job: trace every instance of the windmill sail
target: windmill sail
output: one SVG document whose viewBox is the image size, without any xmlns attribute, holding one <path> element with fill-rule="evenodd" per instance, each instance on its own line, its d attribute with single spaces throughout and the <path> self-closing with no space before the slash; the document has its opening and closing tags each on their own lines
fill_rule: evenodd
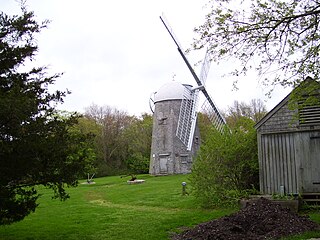
<svg viewBox="0 0 320 240">
<path fill-rule="evenodd" d="M 184 144 L 188 148 L 186 149 L 191 150 L 192 145 L 192 141 L 195 129 L 197 116 L 197 112 L 199 89 L 193 89 L 192 90 L 190 86 L 185 86 L 184 98 L 182 100 L 180 110 L 177 129 L 176 131 L 176 135 Z"/>
<path fill-rule="evenodd" d="M 193 107 L 193 98 L 191 90 L 188 86 L 185 86 L 185 88 L 183 98 L 181 104 L 177 129 L 176 132 L 177 137 L 182 141 L 185 146 L 188 146 L 189 136 L 191 132 L 191 126 Z"/>
<path fill-rule="evenodd" d="M 175 37 L 175 35 L 172 30 L 172 29 L 169 25 L 165 19 L 165 18 L 160 16 L 160 18 L 162 22 L 166 28 L 177 47 L 179 52 L 187 66 L 198 85 L 199 86 L 203 85 L 202 84 L 202 83 L 194 71 L 191 65 L 183 52 L 183 51 L 179 43 Z"/>
<path fill-rule="evenodd" d="M 178 125 L 176 132 L 176 136 L 182 141 L 189 151 L 190 151 L 192 147 L 192 143 L 196 125 L 197 117 L 197 108 L 198 104 L 199 92 L 201 90 L 205 96 L 209 104 L 209 108 L 207 110 L 210 115 L 212 119 L 213 124 L 221 131 L 222 127 L 225 123 L 225 120 L 216 107 L 211 98 L 204 87 L 205 82 L 207 77 L 210 66 L 209 54 L 207 50 L 200 74 L 200 78 L 197 76 L 185 55 L 171 28 L 165 19 L 165 18 L 160 16 L 160 18 L 176 45 L 180 54 L 197 83 L 198 87 L 194 88 L 189 87 L 185 85 L 185 93 L 181 103 Z"/>
<path fill-rule="evenodd" d="M 202 89 L 204 96 L 205 94 L 206 99 L 201 108 L 208 116 L 210 121 L 212 122 L 218 131 L 222 132 L 223 128 L 226 123 L 225 119 L 221 113 L 219 111 L 212 99 L 208 93 L 205 88 Z M 210 62 L 209 53 L 208 49 L 207 49 L 204 61 L 203 62 L 201 71 L 200 76 L 201 81 L 205 86 L 205 82 L 210 68 Z"/>
<path fill-rule="evenodd" d="M 207 51 L 203 62 L 200 74 L 200 79 L 201 85 L 193 90 L 193 103 L 191 117 L 190 122 L 191 120 L 190 132 L 187 145 L 186 143 L 187 149 L 188 150 L 190 151 L 192 148 L 193 138 L 195 131 L 197 120 L 197 111 L 198 107 L 199 93 L 200 89 L 204 89 L 204 87 L 207 77 L 210 66 L 210 62 L 208 56 L 208 51 Z M 180 120 L 180 115 L 179 118 Z"/>
<path fill-rule="evenodd" d="M 222 132 L 224 127 L 226 124 L 225 118 L 222 115 L 219 111 L 215 106 L 210 96 L 209 95 L 209 100 L 210 98 L 211 102 L 207 99 L 206 99 L 201 108 L 203 112 L 207 115 L 209 119 L 218 131 Z"/>
<path fill-rule="evenodd" d="M 205 86 L 205 84 L 208 74 L 210 68 L 211 62 L 210 63 L 209 53 L 208 49 L 207 49 L 204 60 L 203 61 L 201 70 L 200 75 L 200 80 L 203 86 Z"/>
</svg>

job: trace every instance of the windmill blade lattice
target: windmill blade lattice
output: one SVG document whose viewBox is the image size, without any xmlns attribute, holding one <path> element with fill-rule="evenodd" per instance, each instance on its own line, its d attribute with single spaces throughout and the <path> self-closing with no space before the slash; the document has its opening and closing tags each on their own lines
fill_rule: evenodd
<svg viewBox="0 0 320 240">
<path fill-rule="evenodd" d="M 209 53 L 208 49 L 207 49 L 204 60 L 203 61 L 201 70 L 200 75 L 200 80 L 203 86 L 205 86 L 205 84 L 208 74 L 210 68 L 211 62 L 210 63 Z"/>
<path fill-rule="evenodd" d="M 160 18 L 165 27 L 169 33 L 171 37 L 175 43 L 179 50 L 180 49 L 182 51 L 183 51 L 181 46 L 174 33 L 172 28 L 169 24 L 165 16 L 164 15 L 163 13 L 161 17 L 160 15 Z"/>
<path fill-rule="evenodd" d="M 197 109 L 199 96 L 199 89 L 195 90 L 188 86 L 185 86 L 184 96 L 181 103 L 180 111 L 176 133 L 176 135 L 183 143 L 183 144 L 188 147 L 186 148 L 191 151 L 193 134 L 195 129 L 197 116 Z"/>
<path fill-rule="evenodd" d="M 226 125 L 226 121 L 224 117 L 222 115 L 217 108 L 213 108 L 208 99 L 206 99 L 201 108 L 202 112 L 207 115 L 212 124 L 213 124 L 218 131 L 222 132 L 225 125 Z"/>
</svg>

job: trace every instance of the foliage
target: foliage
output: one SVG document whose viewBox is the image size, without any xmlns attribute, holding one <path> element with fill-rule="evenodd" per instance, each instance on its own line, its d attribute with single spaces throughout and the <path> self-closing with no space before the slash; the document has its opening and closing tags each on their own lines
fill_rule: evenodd
<svg viewBox="0 0 320 240">
<path fill-rule="evenodd" d="M 202 201 L 205 206 L 220 206 L 224 204 L 228 205 L 233 204 L 242 196 L 248 192 L 248 189 L 254 189 L 258 188 L 258 168 L 257 145 L 256 132 L 254 128 L 254 122 L 246 117 L 242 117 L 232 129 L 226 127 L 222 133 L 212 128 L 210 132 L 210 136 L 204 144 L 202 144 L 192 170 L 191 179 L 195 195 Z"/>
<path fill-rule="evenodd" d="M 34 68 L 22 72 L 21 67 L 29 60 L 33 60 L 38 49 L 34 35 L 47 25 L 47 21 L 39 25 L 34 19 L 34 14 L 22 7 L 22 16 L 9 16 L 2 12 L 0 14 L 0 172 L 0 194 L 1 198 L 0 205 L 0 224 L 8 224 L 21 220 L 31 212 L 35 211 L 39 195 L 35 186 L 41 184 L 54 190 L 54 196 L 64 200 L 69 197 L 65 190 L 65 186 L 76 186 L 78 178 L 83 176 L 82 174 L 90 158 L 90 151 L 82 145 L 86 136 L 70 132 L 71 127 L 76 123 L 79 116 L 75 112 L 66 117 L 61 117 L 55 108 L 56 104 L 61 103 L 68 92 L 57 91 L 50 94 L 48 87 L 53 84 L 60 75 L 47 76 L 43 67 Z"/>
<path fill-rule="evenodd" d="M 228 126 L 232 128 L 238 124 L 238 121 L 242 119 L 242 117 L 246 117 L 252 120 L 256 123 L 265 116 L 267 112 L 265 104 L 259 99 L 252 99 L 249 103 L 234 101 L 233 105 L 228 107 L 228 108 L 223 114 L 226 120 Z M 206 142 L 208 138 L 210 138 L 212 123 L 209 118 L 207 114 L 199 112 L 198 115 L 198 123 L 200 131 L 200 134 L 202 142 Z"/>
<path fill-rule="evenodd" d="M 78 122 L 73 128 L 76 132 L 87 135 L 87 137 L 85 143 L 91 150 L 93 157 L 93 159 L 91 163 L 91 168 L 87 169 L 87 173 L 91 174 L 95 173 L 99 176 L 101 165 L 100 167 L 101 163 L 99 160 L 99 153 L 97 143 L 97 139 L 96 141 L 97 136 L 100 136 L 102 127 L 99 125 L 93 120 L 85 117 L 86 116 L 81 116 L 78 120 Z"/>
<path fill-rule="evenodd" d="M 320 206 L 317 204 L 312 203 L 304 201 L 301 199 L 300 198 L 301 202 L 299 206 L 299 210 L 305 213 L 320 212 Z M 319 215 L 319 219 L 320 221 L 320 217 Z"/>
<path fill-rule="evenodd" d="M 107 106 L 99 106 L 94 104 L 86 109 L 85 115 L 79 127 L 85 131 L 94 135 L 93 143 L 97 158 L 95 162 L 95 166 L 97 170 L 97 175 L 101 176 L 123 174 L 129 174 L 148 173 L 150 150 L 152 134 L 152 115 L 144 114 L 140 117 L 130 116 L 125 112 L 120 111 L 114 108 Z"/>
<path fill-rule="evenodd" d="M 77 123 L 70 127 L 68 131 L 70 136 L 74 136 L 79 138 L 74 142 L 75 146 L 75 149 L 79 149 L 72 154 L 67 158 L 72 158 L 72 161 L 80 161 L 79 157 L 82 156 L 86 156 L 85 161 L 85 166 L 83 170 L 84 173 L 91 173 L 91 174 L 96 172 L 95 161 L 96 163 L 96 154 L 94 149 L 95 147 L 93 143 L 94 135 L 90 132 L 85 129 L 78 128 L 84 123 L 84 119 L 83 116 L 79 116 L 78 120 L 77 118 Z M 81 139 L 78 137 L 81 136 Z"/>
<path fill-rule="evenodd" d="M 205 21 L 201 26 L 194 28 L 199 37 L 194 43 L 194 48 L 198 49 L 208 46 L 213 60 L 219 62 L 232 58 L 239 60 L 240 64 L 232 72 L 236 77 L 240 74 L 245 74 L 248 70 L 253 69 L 257 70 L 261 76 L 265 75 L 264 84 L 275 84 L 289 85 L 300 82 L 310 75 L 317 80 L 320 76 L 319 57 L 320 36 L 319 33 L 319 23 L 320 5 L 319 1 L 311 0 L 302 1 L 294 0 L 254 0 L 250 1 L 224 0 L 211 0 L 209 4 L 210 8 L 210 12 L 206 15 Z"/>
<path fill-rule="evenodd" d="M 208 137 L 210 137 L 210 131 L 212 127 L 212 123 L 209 118 L 209 116 L 205 113 L 198 112 L 197 118 L 200 134 L 201 138 L 201 142 L 206 142 Z"/>
<path fill-rule="evenodd" d="M 87 121 L 91 122 L 92 132 L 95 136 L 95 147 L 97 159 L 96 162 L 97 172 L 97 176 L 115 175 L 120 174 L 125 172 L 126 168 L 125 160 L 126 160 L 128 156 L 127 147 L 127 141 L 123 138 L 123 134 L 130 125 L 133 117 L 129 116 L 127 113 L 111 107 L 107 106 L 100 106 L 93 104 L 87 108 L 85 113 L 85 117 Z M 100 132 L 96 131 L 99 130 Z"/>
<path fill-rule="evenodd" d="M 140 118 L 134 118 L 130 126 L 126 131 L 124 135 L 125 139 L 127 139 L 128 143 L 128 157 L 127 161 L 128 171 L 136 174 L 141 173 L 148 173 L 149 169 L 150 153 L 151 149 L 152 131 L 152 116 L 147 114 L 143 114 Z"/>
<path fill-rule="evenodd" d="M 246 117 L 252 120 L 256 123 L 266 115 L 267 113 L 266 107 L 264 103 L 259 99 L 252 99 L 249 104 L 242 102 L 234 101 L 233 106 L 230 106 L 227 111 L 226 121 L 229 126 L 233 126 L 237 124 L 238 120 L 242 117 Z"/>
<path fill-rule="evenodd" d="M 303 108 L 307 108 L 311 106 L 319 106 L 320 104 L 320 82 L 316 81 L 313 79 L 309 77 L 307 77 L 304 81 L 299 84 L 290 94 L 289 104 L 289 108 L 293 110 L 297 109 L 298 110 L 302 110 Z"/>
</svg>

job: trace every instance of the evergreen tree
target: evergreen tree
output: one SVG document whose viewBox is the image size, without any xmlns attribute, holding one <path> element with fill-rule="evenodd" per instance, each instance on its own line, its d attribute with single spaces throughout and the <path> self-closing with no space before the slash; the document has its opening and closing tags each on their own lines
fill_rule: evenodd
<svg viewBox="0 0 320 240">
<path fill-rule="evenodd" d="M 22 16 L 9 16 L 2 12 L 0 14 L 0 224 L 8 224 L 21 220 L 36 209 L 39 195 L 35 186 L 41 184 L 54 190 L 54 196 L 63 200 L 69 197 L 63 188 L 66 186 L 76 186 L 78 177 L 83 177 L 82 173 L 92 157 L 90 150 L 84 144 L 86 136 L 69 130 L 76 123 L 79 116 L 75 113 L 63 118 L 56 110 L 56 105 L 63 102 L 63 99 L 69 92 L 58 91 L 51 93 L 48 89 L 60 75 L 47 76 L 44 67 L 33 68 L 26 71 L 26 61 L 32 62 L 38 50 L 34 35 L 40 32 L 48 24 L 47 20 L 39 25 L 34 19 L 34 14 L 22 6 Z"/>
</svg>

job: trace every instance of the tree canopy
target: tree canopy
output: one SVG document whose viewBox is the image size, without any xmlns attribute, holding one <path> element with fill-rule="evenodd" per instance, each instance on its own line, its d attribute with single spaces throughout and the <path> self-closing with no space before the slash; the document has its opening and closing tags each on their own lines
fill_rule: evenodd
<svg viewBox="0 0 320 240">
<path fill-rule="evenodd" d="M 237 124 L 238 120 L 242 117 L 246 117 L 252 120 L 256 123 L 261 119 L 267 114 L 267 110 L 265 105 L 262 100 L 258 99 L 252 99 L 249 104 L 242 102 L 234 101 L 233 105 L 228 107 L 228 109 L 226 113 L 226 119 L 227 123 L 229 126 L 233 126 Z"/>
<path fill-rule="evenodd" d="M 124 112 L 109 106 L 100 106 L 93 104 L 87 108 L 84 116 L 80 121 L 78 127 L 95 136 L 92 143 L 94 147 L 97 157 L 95 161 L 96 173 L 97 176 L 115 175 L 122 174 L 132 174 L 147 173 L 149 169 L 149 164 L 150 150 L 152 135 L 152 116 L 147 114 L 142 114 L 141 117 L 131 116 Z"/>
<path fill-rule="evenodd" d="M 33 12 L 28 11 L 22 6 L 22 16 L 9 16 L 2 12 L 0 14 L 0 224 L 9 224 L 22 219 L 36 209 L 38 194 L 35 185 L 43 185 L 54 190 L 54 196 L 63 200 L 69 197 L 65 190 L 65 186 L 76 186 L 79 178 L 84 176 L 85 169 L 94 156 L 85 143 L 86 136 L 71 129 L 80 117 L 75 113 L 66 115 L 59 113 L 56 109 L 57 104 L 62 102 L 68 92 L 60 91 L 51 92 L 48 88 L 60 75 L 48 76 L 44 67 L 31 68 L 27 70 L 26 62 L 34 59 L 38 49 L 36 42 L 35 35 L 47 26 L 47 20 L 40 24 L 35 21 Z"/>
<path fill-rule="evenodd" d="M 250 69 L 257 70 L 261 76 L 264 76 L 264 83 L 268 85 L 272 84 L 292 85 L 304 80 L 308 75 L 318 80 L 320 75 L 319 58 L 320 37 L 319 28 L 320 1 L 316 0 L 308 0 L 304 1 L 296 0 L 254 0 L 250 1 L 224 0 L 211 0 L 209 4 L 210 8 L 210 12 L 206 15 L 205 21 L 201 26 L 194 28 L 199 37 L 194 41 L 194 49 L 208 48 L 214 61 L 219 62 L 232 58 L 238 59 L 240 63 L 236 68 L 232 70 L 232 74 L 237 75 L 244 74 Z"/>
</svg>

